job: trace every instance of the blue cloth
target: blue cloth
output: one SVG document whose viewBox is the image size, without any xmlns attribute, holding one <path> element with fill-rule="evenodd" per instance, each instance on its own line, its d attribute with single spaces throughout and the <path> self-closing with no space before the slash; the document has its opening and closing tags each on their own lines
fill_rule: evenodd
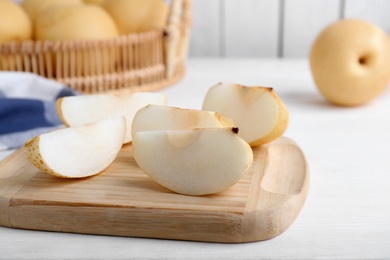
<svg viewBox="0 0 390 260">
<path fill-rule="evenodd" d="M 30 73 L 16 72 L 0 72 L 0 150 L 4 150 L 17 148 L 23 145 L 26 141 L 35 136 L 57 128 L 63 126 L 55 110 L 55 102 L 58 98 L 66 96 L 76 95 L 76 92 L 60 83 Z"/>
</svg>

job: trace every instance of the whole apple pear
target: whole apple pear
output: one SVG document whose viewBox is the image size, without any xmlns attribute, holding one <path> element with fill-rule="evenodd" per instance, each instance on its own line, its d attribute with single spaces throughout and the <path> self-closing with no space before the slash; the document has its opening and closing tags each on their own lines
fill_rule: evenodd
<svg viewBox="0 0 390 260">
<path fill-rule="evenodd" d="M 310 65 L 313 77 L 318 89 L 326 99 L 335 104 L 345 106 L 352 106 L 361 105 L 367 103 L 376 97 L 389 85 L 390 79 L 390 39 L 384 31 L 369 22 L 357 19 L 346 19 L 335 22 L 324 29 L 317 37 L 312 47 L 310 55 Z"/>
</svg>

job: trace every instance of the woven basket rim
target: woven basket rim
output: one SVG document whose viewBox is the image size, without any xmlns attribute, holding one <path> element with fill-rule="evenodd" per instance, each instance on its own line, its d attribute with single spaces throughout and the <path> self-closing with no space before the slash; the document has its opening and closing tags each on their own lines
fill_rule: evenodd
<svg viewBox="0 0 390 260">
<path fill-rule="evenodd" d="M 12 70 L 32 72 L 45 77 L 68 83 L 71 87 L 84 93 L 100 92 L 130 88 L 142 90 L 161 88 L 173 83 L 183 76 L 185 63 L 190 34 L 189 30 L 191 23 L 191 0 L 172 0 L 167 24 L 161 28 L 135 33 L 120 35 L 114 37 L 97 39 L 41 40 L 12 41 L 0 43 L 0 69 L 6 71 Z"/>
<path fill-rule="evenodd" d="M 140 39 L 150 40 L 158 36 L 163 35 L 167 33 L 166 27 L 162 28 L 135 33 L 119 35 L 114 37 L 108 38 L 86 39 L 57 40 L 33 40 L 31 39 L 23 41 L 12 41 L 4 42 L 0 43 L 0 51 L 5 48 L 10 47 L 25 45 L 39 45 L 43 46 L 56 45 L 79 45 L 86 44 L 84 45 L 99 44 L 97 45 L 108 43 L 116 42 L 120 43 L 122 41 L 132 41 L 136 42 Z"/>
</svg>

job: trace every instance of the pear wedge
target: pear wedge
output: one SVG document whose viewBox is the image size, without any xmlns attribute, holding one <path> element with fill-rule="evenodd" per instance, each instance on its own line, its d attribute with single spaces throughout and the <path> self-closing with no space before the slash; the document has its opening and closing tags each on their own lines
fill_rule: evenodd
<svg viewBox="0 0 390 260">
<path fill-rule="evenodd" d="M 113 162 L 122 146 L 126 130 L 126 125 L 125 118 L 122 116 L 80 126 L 61 129 L 40 135 L 33 138 L 25 143 L 24 150 L 28 160 L 38 168 L 43 171 L 58 177 L 67 178 L 81 178 L 91 176 L 97 174 L 102 171 Z"/>
<path fill-rule="evenodd" d="M 289 116 L 287 108 L 283 102 L 272 88 L 264 87 L 249 87 L 236 84 L 219 83 L 210 88 L 205 96 L 202 108 L 203 110 L 216 111 L 222 115 L 233 119 L 240 131 L 238 135 L 252 146 L 261 145 L 270 142 L 279 137 L 284 133 L 288 126 Z"/>
<path fill-rule="evenodd" d="M 243 140 L 237 136 L 238 129 L 234 127 L 225 128 L 221 128 L 201 128 L 189 130 L 168 130 L 135 132 L 133 138 L 133 154 L 136 161 L 142 170 L 154 180 L 163 186 L 177 193 L 189 195 L 203 195 L 215 193 L 225 190 L 235 184 L 243 175 L 253 162 L 253 155 L 251 147 Z"/>
<path fill-rule="evenodd" d="M 131 142 L 131 126 L 133 118 L 137 111 L 148 104 L 166 105 L 166 95 L 163 93 L 139 92 L 141 93 L 111 94 L 105 94 L 85 95 L 65 97 L 58 99 L 56 103 L 56 110 L 62 122 L 67 126 L 77 126 L 119 116 L 125 116 L 127 128 L 124 143 L 128 143 Z"/>
<path fill-rule="evenodd" d="M 132 134 L 139 131 L 166 130 L 180 130 L 198 128 L 221 127 L 235 127 L 234 121 L 229 118 L 222 116 L 218 113 L 214 112 L 180 108 L 156 105 L 148 105 L 138 111 L 134 117 L 131 129 L 132 129 Z"/>
</svg>

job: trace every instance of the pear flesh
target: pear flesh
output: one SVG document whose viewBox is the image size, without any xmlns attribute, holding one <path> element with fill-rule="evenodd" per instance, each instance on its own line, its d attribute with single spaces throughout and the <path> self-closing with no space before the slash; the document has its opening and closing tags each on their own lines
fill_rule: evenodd
<svg viewBox="0 0 390 260">
<path fill-rule="evenodd" d="M 180 108 L 156 105 L 148 105 L 138 111 L 134 117 L 132 125 L 132 134 L 139 131 L 168 130 L 180 130 L 198 128 L 221 127 L 235 127 L 234 121 L 229 118 L 227 118 L 215 112 L 197 110 L 193 109 L 184 109 Z"/>
<path fill-rule="evenodd" d="M 236 84 L 219 83 L 209 89 L 204 99 L 202 110 L 215 111 L 233 120 L 241 131 L 237 134 L 252 146 L 261 145 L 270 142 L 279 137 L 284 133 L 288 125 L 288 111 L 285 105 L 272 88 L 262 87 L 248 87 Z"/>
<path fill-rule="evenodd" d="M 124 144 L 131 142 L 131 126 L 133 118 L 137 111 L 148 104 L 153 104 L 166 105 L 166 95 L 163 93 L 158 93 L 144 92 L 142 93 L 116 94 L 101 94 L 77 96 L 66 97 L 58 99 L 56 105 L 57 113 L 64 124 L 68 126 L 77 126 L 119 116 L 125 116 L 127 128 Z"/>
<path fill-rule="evenodd" d="M 205 128 L 201 129 L 147 131 L 139 132 L 135 132 L 133 138 L 133 154 L 136 161 L 142 170 L 153 179 L 163 186 L 177 193 L 189 195 L 203 195 L 216 193 L 224 190 L 235 184 L 243 175 L 250 166 L 253 160 L 253 155 L 251 147 L 243 140 L 236 135 L 238 128 Z"/>
<path fill-rule="evenodd" d="M 126 123 L 124 117 L 117 117 L 76 127 L 71 127 L 57 130 L 37 136 L 25 143 L 24 150 L 29 161 L 41 170 L 58 177 L 67 178 L 80 178 L 94 175 L 102 171 L 114 161 L 122 146 L 126 130 Z"/>
</svg>

